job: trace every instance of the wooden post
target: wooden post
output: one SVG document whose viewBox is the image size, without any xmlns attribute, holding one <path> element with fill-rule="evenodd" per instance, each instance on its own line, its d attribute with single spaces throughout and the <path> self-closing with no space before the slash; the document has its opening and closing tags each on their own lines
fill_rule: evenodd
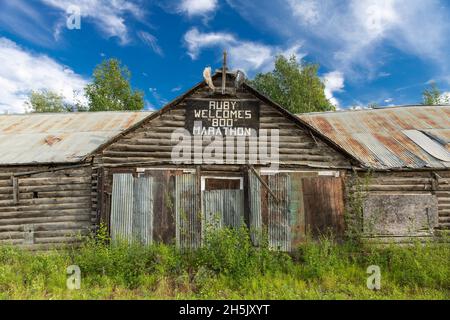
<svg viewBox="0 0 450 320">
<path fill-rule="evenodd" d="M 223 59 L 222 76 L 222 94 L 225 94 L 226 92 L 226 82 L 227 74 L 226 76 L 227 68 L 227 53 L 228 52 L 224 51 L 223 55 Z"/>
</svg>

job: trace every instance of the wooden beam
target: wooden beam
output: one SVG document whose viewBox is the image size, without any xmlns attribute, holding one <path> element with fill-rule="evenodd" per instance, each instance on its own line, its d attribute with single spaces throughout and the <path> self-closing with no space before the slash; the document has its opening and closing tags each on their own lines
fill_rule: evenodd
<svg viewBox="0 0 450 320">
<path fill-rule="evenodd" d="M 268 185 L 262 178 L 253 166 L 249 165 L 251 166 L 249 166 L 251 170 L 255 175 L 261 183 L 268 191 L 271 196 L 276 200 L 276 201 L 278 205 L 280 201 L 279 200 L 276 196 L 274 192 L 272 191 Z"/>
</svg>

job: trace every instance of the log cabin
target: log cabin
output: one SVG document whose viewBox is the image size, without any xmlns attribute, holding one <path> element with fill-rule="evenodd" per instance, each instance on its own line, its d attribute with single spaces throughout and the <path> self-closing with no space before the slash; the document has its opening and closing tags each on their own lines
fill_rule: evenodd
<svg viewBox="0 0 450 320">
<path fill-rule="evenodd" d="M 103 222 L 108 227 L 112 240 L 122 239 L 150 244 L 157 242 L 174 244 L 182 248 L 198 248 L 209 228 L 248 226 L 256 246 L 264 233 L 275 250 L 292 251 L 310 235 L 316 237 L 329 231 L 341 238 L 349 225 L 346 217 L 351 211 L 351 197 L 364 181 L 361 209 L 362 219 L 361 232 L 370 238 L 407 240 L 413 237 L 433 237 L 437 231 L 449 229 L 450 223 L 450 161 L 449 157 L 450 107 L 415 106 L 357 111 L 344 111 L 296 115 L 292 114 L 244 82 L 237 81 L 237 74 L 224 68 L 213 75 L 211 83 L 202 81 L 157 112 L 126 112 L 7 115 L 0 116 L 0 243 L 13 243 L 33 250 L 78 243 L 81 237 Z"/>
</svg>

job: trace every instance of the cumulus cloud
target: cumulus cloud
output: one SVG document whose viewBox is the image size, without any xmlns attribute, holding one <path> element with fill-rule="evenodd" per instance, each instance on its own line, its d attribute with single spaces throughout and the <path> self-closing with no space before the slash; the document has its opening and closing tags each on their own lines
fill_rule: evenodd
<svg viewBox="0 0 450 320">
<path fill-rule="evenodd" d="M 207 14 L 213 13 L 217 8 L 218 6 L 218 1 L 216 0 L 181 0 L 181 3 L 180 3 L 178 8 L 180 12 L 184 13 L 191 17 L 194 16 L 204 16 Z"/>
<path fill-rule="evenodd" d="M 77 94 L 82 92 L 88 81 L 69 68 L 44 55 L 32 53 L 22 48 L 10 40 L 5 38 L 0 38 L 0 61 L 5 62 L 0 65 L 0 112 L 19 113 L 25 112 L 25 106 L 29 93 L 33 90 L 40 90 L 47 89 L 62 95 L 68 103 L 74 103 L 77 98 Z"/>
<path fill-rule="evenodd" d="M 257 42 L 242 40 L 229 33 L 223 32 L 209 32 L 205 33 L 201 32 L 196 28 L 192 28 L 185 34 L 184 39 L 189 55 L 193 60 L 197 59 L 202 50 L 214 48 L 226 49 L 228 51 L 229 62 L 232 68 L 240 69 L 251 74 L 255 72 L 264 72 L 272 70 L 275 58 L 278 54 L 290 55 L 295 54 L 299 60 L 306 55 L 300 51 L 301 45 L 297 43 L 286 48 L 282 48 L 277 46 L 271 46 Z"/>
<path fill-rule="evenodd" d="M 333 96 L 337 92 L 342 92 L 344 88 L 344 76 L 342 72 L 337 71 L 333 71 L 333 72 L 326 73 L 322 78 L 323 83 L 324 81 L 325 89 L 325 93 L 326 97 L 331 103 L 337 107 L 341 106 L 340 105 L 338 99 Z"/>
<path fill-rule="evenodd" d="M 125 23 L 125 16 L 130 15 L 139 19 L 143 18 L 143 13 L 139 6 L 135 2 L 122 0 L 109 1 L 105 0 L 80 0 L 76 1 L 68 0 L 41 0 L 44 4 L 63 11 L 64 17 L 67 17 L 67 12 L 68 8 L 74 5 L 80 8 L 81 17 L 93 22 L 102 32 L 107 38 L 114 37 L 118 37 L 121 43 L 124 44 L 130 42 L 129 31 Z M 59 34 L 65 23 L 61 24 L 58 24 L 55 34 Z"/>
</svg>

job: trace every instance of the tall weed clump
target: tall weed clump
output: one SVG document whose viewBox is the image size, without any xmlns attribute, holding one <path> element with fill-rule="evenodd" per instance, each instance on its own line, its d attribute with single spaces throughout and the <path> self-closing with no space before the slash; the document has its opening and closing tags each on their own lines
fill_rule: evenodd
<svg viewBox="0 0 450 320">
<path fill-rule="evenodd" d="M 259 275 L 286 271 L 293 268 L 292 260 L 288 254 L 278 252 L 270 251 L 267 241 L 263 241 L 263 244 L 259 247 L 255 247 L 252 243 L 249 231 L 245 226 L 237 229 L 229 228 L 225 228 L 209 232 L 205 236 L 203 245 L 195 254 L 195 259 L 197 267 L 228 277 L 232 280 L 238 282 L 244 279 Z"/>
<path fill-rule="evenodd" d="M 414 241 L 410 244 L 403 245 L 393 244 L 382 246 L 366 246 L 366 263 L 377 265 L 382 269 L 383 273 L 387 280 L 395 283 L 400 286 L 424 287 L 429 288 L 450 290 L 450 247 L 448 243 L 441 243 L 430 241 L 423 242 L 419 241 Z"/>
<path fill-rule="evenodd" d="M 122 285 L 128 288 L 135 288 L 139 286 L 143 276 L 150 275 L 157 277 L 161 277 L 175 273 L 183 268 L 183 260 L 180 252 L 173 246 L 158 244 L 146 246 L 136 241 L 130 242 L 121 240 L 112 242 L 109 238 L 104 227 L 100 227 L 97 235 L 90 237 L 84 241 L 80 248 L 76 248 L 71 251 L 72 263 L 78 265 L 85 275 L 89 277 L 93 283 L 101 283 L 106 280 Z"/>
</svg>

